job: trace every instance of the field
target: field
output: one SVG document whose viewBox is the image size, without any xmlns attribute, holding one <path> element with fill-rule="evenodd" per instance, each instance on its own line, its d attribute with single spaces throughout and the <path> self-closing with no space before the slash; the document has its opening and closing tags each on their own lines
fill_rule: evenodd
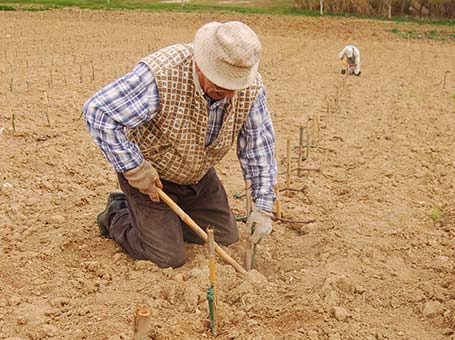
<svg viewBox="0 0 455 340">
<path fill-rule="evenodd" d="M 263 282 L 248 282 L 222 261 L 217 262 L 219 326 L 218 339 L 309 339 L 313 340 L 380 339 L 455 339 L 455 152 L 455 45 L 452 40 L 407 39 L 393 33 L 393 29 L 426 33 L 432 30 L 454 34 L 445 27 L 405 24 L 356 19 L 288 17 L 221 13 L 191 14 L 149 13 L 137 11 L 94 11 L 70 9 L 41 12 L 0 12 L 0 265 L 0 340 L 120 340 L 132 338 L 135 307 L 146 306 L 152 311 L 150 339 L 209 339 L 207 300 L 208 272 L 205 247 L 187 245 L 187 262 L 182 268 L 161 270 L 150 262 L 130 259 L 113 241 L 99 237 L 95 221 L 98 212 L 104 209 L 107 193 L 117 189 L 115 173 L 91 140 L 81 116 L 81 106 L 96 90 L 131 69 L 142 57 L 167 44 L 191 41 L 197 28 L 209 21 L 241 20 L 252 26 L 263 41 L 262 71 L 277 137 L 277 155 L 283 220 L 274 222 L 274 230 L 257 252 L 257 269 L 267 278 Z M 237 216 L 245 215 L 244 186 L 234 149 L 217 168 Z M 362 59 L 362 76 L 341 78 L 338 53 L 349 42 L 360 47 Z M 310 138 L 310 152 L 298 177 L 299 126 L 307 127 L 320 120 Z M 240 263 L 243 263 L 244 240 L 225 250 Z M 290 177 L 286 177 L 288 138 L 291 145 Z M 245 226 L 240 221 L 239 228 L 244 234 Z"/>
</svg>

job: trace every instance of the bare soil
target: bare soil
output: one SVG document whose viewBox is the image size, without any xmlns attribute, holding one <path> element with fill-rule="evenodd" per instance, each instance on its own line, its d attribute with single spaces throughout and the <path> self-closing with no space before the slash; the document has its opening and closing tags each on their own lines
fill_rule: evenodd
<svg viewBox="0 0 455 340">
<path fill-rule="evenodd" d="M 110 191 L 118 190 L 114 172 L 91 139 L 80 116 L 83 102 L 101 87 L 131 69 L 143 56 L 169 44 L 191 41 L 197 28 L 208 21 L 243 20 L 256 30 L 264 45 L 261 70 L 276 131 L 280 187 L 286 187 L 286 139 L 291 138 L 290 190 L 280 192 L 283 218 L 290 221 L 276 221 L 272 235 L 258 248 L 257 268 L 267 279 L 261 282 L 248 282 L 222 261 L 217 262 L 219 327 L 218 339 L 393 339 L 452 339 L 455 328 L 455 195 L 455 97 L 455 46 L 452 42 L 404 40 L 390 32 L 393 27 L 417 30 L 448 29 L 354 19 L 253 16 L 214 13 L 195 14 L 63 10 L 44 12 L 1 12 L 0 22 L 0 339 L 113 340 L 132 339 L 134 311 L 138 305 L 152 309 L 150 339 L 209 339 L 207 300 L 208 272 L 205 247 L 187 245 L 187 263 L 179 269 L 158 269 L 153 263 L 131 259 L 111 240 L 99 237 L 96 221 Z M 245 215 L 244 192 L 239 165 L 233 150 L 217 168 L 237 216 Z M 320 130 L 312 141 L 309 158 L 302 162 L 303 173 L 297 176 L 299 126 L 307 126 L 308 118 L 320 114 Z M 341 78 L 338 53 L 346 43 L 358 44 L 362 58 L 362 76 Z M 225 250 L 243 264 L 244 240 Z M 243 234 L 246 228 L 241 221 L 238 226 Z M 298 223 L 314 219 L 314 223 Z"/>
</svg>

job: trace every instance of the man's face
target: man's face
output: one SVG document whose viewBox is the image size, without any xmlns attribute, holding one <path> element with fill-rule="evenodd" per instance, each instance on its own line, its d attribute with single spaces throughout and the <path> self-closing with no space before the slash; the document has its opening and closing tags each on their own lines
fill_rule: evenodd
<svg viewBox="0 0 455 340">
<path fill-rule="evenodd" d="M 203 74 L 197 65 L 196 64 L 196 68 L 198 72 L 198 79 L 203 90 L 209 97 L 215 100 L 219 100 L 225 98 L 231 99 L 235 94 L 237 92 L 234 90 L 225 89 L 223 88 L 218 86 L 212 82 L 206 77 Z"/>
</svg>

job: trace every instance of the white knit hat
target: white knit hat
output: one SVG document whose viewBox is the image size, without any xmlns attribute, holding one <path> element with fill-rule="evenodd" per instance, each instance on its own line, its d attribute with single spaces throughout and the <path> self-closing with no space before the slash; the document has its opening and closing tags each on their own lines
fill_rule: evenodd
<svg viewBox="0 0 455 340">
<path fill-rule="evenodd" d="M 257 76 L 261 49 L 261 44 L 255 32 L 245 24 L 237 21 L 223 23 L 215 22 L 209 23 L 201 27 L 196 33 L 194 40 L 194 55 L 195 61 L 204 75 L 217 86 L 231 90 L 236 90 L 245 88 L 251 85 Z"/>
</svg>

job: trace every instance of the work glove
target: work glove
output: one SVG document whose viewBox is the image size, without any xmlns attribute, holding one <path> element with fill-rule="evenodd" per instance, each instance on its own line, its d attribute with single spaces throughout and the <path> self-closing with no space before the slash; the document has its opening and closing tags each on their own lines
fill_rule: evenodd
<svg viewBox="0 0 455 340">
<path fill-rule="evenodd" d="M 246 224 L 250 231 L 254 223 L 254 231 L 250 237 L 250 241 L 256 244 L 260 243 L 265 237 L 271 233 L 272 229 L 272 214 L 258 209 L 254 207 L 248 218 Z"/>
<path fill-rule="evenodd" d="M 354 75 L 359 76 L 360 76 L 361 72 L 360 70 L 359 72 Z"/>
<path fill-rule="evenodd" d="M 144 160 L 139 166 L 133 169 L 127 171 L 123 173 L 124 177 L 128 180 L 129 184 L 144 194 L 148 195 L 152 201 L 156 202 L 160 202 L 159 196 L 156 190 L 156 187 L 162 188 L 163 187 L 161 182 L 157 171 L 148 161 Z"/>
</svg>

